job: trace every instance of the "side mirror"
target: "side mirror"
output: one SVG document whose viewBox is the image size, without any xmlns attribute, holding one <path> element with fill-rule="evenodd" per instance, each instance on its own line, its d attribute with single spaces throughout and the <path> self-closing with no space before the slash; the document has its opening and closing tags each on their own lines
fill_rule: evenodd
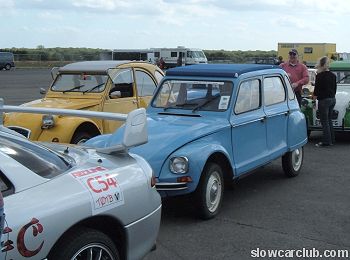
<svg viewBox="0 0 350 260">
<path fill-rule="evenodd" d="M 40 88 L 40 94 L 45 95 L 46 94 L 46 90 L 44 88 Z"/>
</svg>

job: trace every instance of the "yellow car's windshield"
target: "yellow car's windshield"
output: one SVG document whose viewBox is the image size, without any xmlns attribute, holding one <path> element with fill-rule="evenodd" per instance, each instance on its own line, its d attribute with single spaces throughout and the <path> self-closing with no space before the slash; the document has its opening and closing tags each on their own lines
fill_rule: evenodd
<svg viewBox="0 0 350 260">
<path fill-rule="evenodd" d="M 89 74 L 82 72 L 83 73 L 69 74 L 59 74 L 56 78 L 51 88 L 52 91 L 65 92 L 84 92 L 82 93 L 91 92 L 95 92 L 93 93 L 102 92 L 105 88 L 105 84 L 108 77 L 105 73 L 104 75 L 98 74 Z"/>
</svg>

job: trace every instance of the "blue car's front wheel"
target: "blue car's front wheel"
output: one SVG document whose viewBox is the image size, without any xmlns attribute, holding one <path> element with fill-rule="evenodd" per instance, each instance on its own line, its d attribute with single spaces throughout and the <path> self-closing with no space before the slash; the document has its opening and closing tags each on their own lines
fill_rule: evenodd
<svg viewBox="0 0 350 260">
<path fill-rule="evenodd" d="M 222 203 L 223 193 L 224 189 L 223 176 L 222 170 L 220 166 L 214 163 L 208 163 L 202 173 L 201 179 L 196 191 L 194 195 L 195 197 L 195 201 L 198 211 L 199 216 L 203 219 L 209 219 L 215 217 L 218 213 Z"/>
</svg>

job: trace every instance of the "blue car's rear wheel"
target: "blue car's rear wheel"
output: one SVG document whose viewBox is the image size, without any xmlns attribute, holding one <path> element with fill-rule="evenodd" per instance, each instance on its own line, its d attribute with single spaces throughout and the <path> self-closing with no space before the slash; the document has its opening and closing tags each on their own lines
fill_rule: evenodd
<svg viewBox="0 0 350 260">
<path fill-rule="evenodd" d="M 301 147 L 289 152 L 287 152 L 282 158 L 282 166 L 285 173 L 288 177 L 294 177 L 298 175 L 300 173 L 303 161 L 303 147 Z"/>
</svg>

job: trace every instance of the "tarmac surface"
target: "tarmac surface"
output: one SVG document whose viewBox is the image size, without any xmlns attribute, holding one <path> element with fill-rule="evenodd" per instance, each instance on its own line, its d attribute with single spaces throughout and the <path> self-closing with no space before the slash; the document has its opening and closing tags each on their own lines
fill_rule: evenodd
<svg viewBox="0 0 350 260">
<path fill-rule="evenodd" d="M 261 255 L 255 259 L 263 259 L 264 250 L 290 250 L 317 249 L 322 255 L 326 249 L 348 250 L 350 255 L 350 133 L 336 133 L 336 145 L 329 148 L 318 148 L 314 145 L 321 140 L 321 132 L 312 132 L 309 142 L 304 149 L 304 162 L 301 174 L 295 178 L 288 178 L 284 176 L 281 165 L 281 160 L 277 160 L 236 183 L 233 190 L 226 190 L 224 194 L 224 201 L 220 213 L 215 219 L 203 221 L 194 217 L 193 209 L 190 203 L 179 199 L 172 199 L 163 202 L 162 220 L 157 245 L 157 249 L 146 256 L 145 260 L 172 259 L 252 259 L 259 247 Z M 48 88 L 51 81 L 50 70 L 46 69 L 17 69 L 9 71 L 0 71 L 0 97 L 3 97 L 6 105 L 16 105 L 43 97 L 39 92 L 40 87 Z M 319 259 L 321 258 L 294 257 L 285 259 Z M 347 258 L 335 257 L 330 259 L 349 259 Z"/>
</svg>

